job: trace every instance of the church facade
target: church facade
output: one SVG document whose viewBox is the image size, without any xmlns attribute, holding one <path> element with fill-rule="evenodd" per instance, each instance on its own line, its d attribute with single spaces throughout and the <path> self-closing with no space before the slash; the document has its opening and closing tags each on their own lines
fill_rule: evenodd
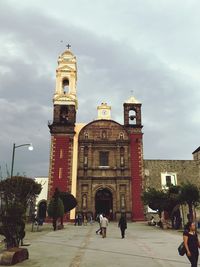
<svg viewBox="0 0 200 267">
<path fill-rule="evenodd" d="M 77 89 L 76 85 L 77 79 L 77 71 L 76 58 L 69 48 L 58 57 L 58 66 L 56 70 L 56 86 L 53 98 L 53 120 L 48 123 L 51 136 L 50 161 L 48 185 L 48 201 L 57 187 L 62 192 L 70 192 L 75 196 L 78 202 L 76 209 L 70 212 L 70 218 L 74 220 L 76 212 L 80 212 L 94 217 L 99 213 L 105 213 L 111 219 L 117 219 L 122 212 L 126 214 L 127 218 L 133 221 L 137 221 L 144 220 L 148 211 L 147 207 L 144 207 L 141 198 L 142 192 L 150 186 L 159 189 L 167 189 L 171 184 L 175 185 L 189 181 L 200 186 L 200 146 L 193 153 L 193 160 L 153 160 L 143 159 L 142 105 L 135 97 L 131 97 L 123 103 L 123 113 L 124 121 L 122 125 L 111 119 L 111 107 L 105 103 L 101 103 L 98 107 L 97 119 L 86 124 L 76 122 L 76 113 L 78 108 Z"/>
<path fill-rule="evenodd" d="M 80 123 L 76 123 L 76 115 L 78 104 L 76 83 L 77 79 L 77 73 L 76 58 L 69 48 L 65 52 L 60 55 L 56 72 L 56 87 L 53 99 L 53 121 L 49 122 L 49 127 L 51 135 L 50 163 L 48 193 L 48 199 L 52 196 L 56 188 L 72 193 L 78 199 L 78 205 L 75 211 L 71 212 L 70 218 L 73 219 L 76 212 L 82 212 L 86 214 L 90 214 L 94 217 L 99 213 L 104 213 L 111 219 L 116 219 L 121 212 L 125 212 L 128 218 L 134 221 L 144 220 L 144 213 L 141 195 L 144 181 L 143 168 L 143 139 L 141 113 L 141 104 L 133 96 L 123 103 L 124 111 L 124 123 L 121 124 L 111 119 L 111 107 L 104 103 L 99 105 L 97 119 L 85 125 Z"/>
</svg>

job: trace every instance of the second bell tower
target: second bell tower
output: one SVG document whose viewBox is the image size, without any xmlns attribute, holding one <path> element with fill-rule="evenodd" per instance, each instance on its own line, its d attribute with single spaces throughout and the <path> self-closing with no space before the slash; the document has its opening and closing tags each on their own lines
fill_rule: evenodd
<svg viewBox="0 0 200 267">
<path fill-rule="evenodd" d="M 63 192 L 71 192 L 72 173 L 73 143 L 75 124 L 76 120 L 77 100 L 76 89 L 77 73 L 76 58 L 73 54 L 70 49 L 68 49 L 58 57 L 58 66 L 56 70 L 56 87 L 53 99 L 53 104 L 54 108 L 53 113 L 53 121 L 48 124 L 50 130 L 51 136 L 50 163 L 49 175 L 48 198 L 52 196 L 56 188 Z"/>
<path fill-rule="evenodd" d="M 124 125 L 129 133 L 130 143 L 130 156 L 131 178 L 132 200 L 132 221 L 140 221 L 144 220 L 144 216 L 143 205 L 141 198 L 143 182 L 143 138 L 141 118 L 141 103 L 139 103 L 137 99 L 136 100 L 133 96 L 124 103 Z"/>
</svg>

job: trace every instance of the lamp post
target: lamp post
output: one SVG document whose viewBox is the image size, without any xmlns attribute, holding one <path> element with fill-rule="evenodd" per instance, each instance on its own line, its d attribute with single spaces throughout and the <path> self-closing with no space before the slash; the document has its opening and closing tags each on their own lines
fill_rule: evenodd
<svg viewBox="0 0 200 267">
<path fill-rule="evenodd" d="M 33 147 L 31 143 L 24 144 L 18 145 L 17 146 L 14 142 L 13 147 L 12 155 L 11 170 L 11 179 L 13 175 L 14 163 L 15 153 L 15 149 L 20 147 L 27 146 L 28 146 L 28 148 L 31 152 L 33 149 Z"/>
</svg>

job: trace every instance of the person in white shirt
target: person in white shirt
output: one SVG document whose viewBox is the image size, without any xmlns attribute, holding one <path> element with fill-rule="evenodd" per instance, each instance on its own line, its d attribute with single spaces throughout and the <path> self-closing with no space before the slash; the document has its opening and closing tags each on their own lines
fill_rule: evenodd
<svg viewBox="0 0 200 267">
<path fill-rule="evenodd" d="M 105 238 L 106 236 L 107 228 L 108 224 L 108 220 L 105 216 L 104 214 L 103 217 L 101 221 L 102 236 L 102 238 Z"/>
<path fill-rule="evenodd" d="M 102 213 L 101 215 L 100 213 L 97 217 L 97 220 L 99 224 L 99 228 L 100 229 L 96 230 L 96 234 L 98 234 L 100 232 L 101 235 L 102 233 L 101 225 L 101 221 L 103 217 Z"/>
</svg>

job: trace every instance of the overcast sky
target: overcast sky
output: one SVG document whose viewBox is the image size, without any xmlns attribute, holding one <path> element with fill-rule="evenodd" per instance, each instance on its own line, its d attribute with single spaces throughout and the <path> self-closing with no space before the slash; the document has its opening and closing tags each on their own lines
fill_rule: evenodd
<svg viewBox="0 0 200 267">
<path fill-rule="evenodd" d="M 32 153 L 25 147 L 16 149 L 14 173 L 19 172 L 31 177 L 48 175 L 49 163 L 50 134 L 47 124 L 48 120 L 52 120 L 53 109 L 52 100 L 55 88 L 55 74 L 58 56 L 66 49 L 65 44 L 71 44 L 71 49 L 77 58 L 78 72 L 77 92 L 79 104 L 77 116 L 77 122 L 89 122 L 96 118 L 96 107 L 102 102 L 106 102 L 112 106 L 112 118 L 123 124 L 123 103 L 130 97 L 132 89 L 135 97 L 142 102 L 142 118 L 144 137 L 144 159 L 192 159 L 192 152 L 199 146 L 200 124 L 200 31 L 199 0 L 73 0 L 43 0 L 0 0 L 0 137 L 0 155 L 1 175 L 6 176 L 6 165 L 10 172 L 13 142 L 17 145 L 32 142 L 34 147 Z"/>
</svg>

